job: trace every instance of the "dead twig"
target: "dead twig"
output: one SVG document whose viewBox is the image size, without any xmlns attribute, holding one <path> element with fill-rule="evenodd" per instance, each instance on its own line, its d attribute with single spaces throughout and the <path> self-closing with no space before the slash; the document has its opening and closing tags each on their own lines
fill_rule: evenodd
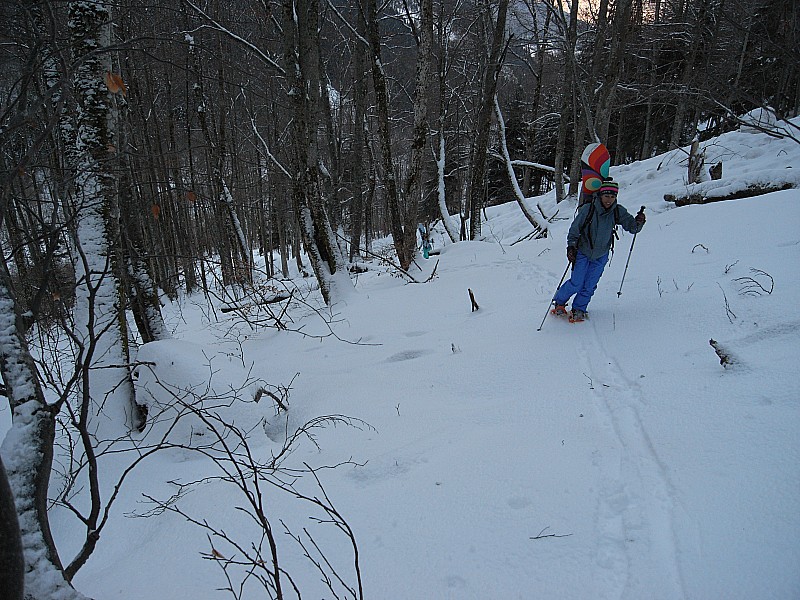
<svg viewBox="0 0 800 600">
<path fill-rule="evenodd" d="M 559 538 L 568 537 L 574 534 L 545 534 L 544 532 L 551 528 L 548 526 L 543 529 L 535 536 L 528 538 L 532 540 L 537 540 L 547 538 Z"/>
<path fill-rule="evenodd" d="M 472 308 L 472 312 L 479 310 L 479 306 L 476 301 L 472 290 L 468 288 L 468 291 L 471 303 Z"/>
<path fill-rule="evenodd" d="M 430 275 L 425 281 L 425 283 L 429 282 L 435 278 L 438 267 L 439 262 L 438 258 L 435 265 Z"/>
<path fill-rule="evenodd" d="M 731 269 L 737 264 L 738 264 L 739 260 L 734 261 L 736 262 L 730 264 L 725 267 L 725 274 L 728 274 Z"/>
<path fill-rule="evenodd" d="M 732 280 L 740 285 L 740 294 L 743 295 L 757 296 L 766 294 L 769 295 L 774 291 L 774 280 L 771 275 L 760 269 L 751 268 L 750 270 L 754 277 L 742 277 Z M 761 276 L 769 279 L 769 289 L 755 278 Z"/>
<path fill-rule="evenodd" d="M 266 395 L 273 399 L 279 408 L 284 411 L 288 411 L 288 407 L 283 400 L 274 393 L 270 391 L 263 387 L 260 387 L 256 392 L 254 396 L 254 402 L 258 403 L 263 395 Z"/>
<path fill-rule="evenodd" d="M 726 310 L 726 314 L 728 318 L 731 323 L 737 318 L 730 308 L 728 300 L 724 290 L 718 282 L 718 285 L 722 291 Z"/>
<path fill-rule="evenodd" d="M 224 306 L 219 309 L 222 314 L 243 310 L 252 306 L 260 306 L 278 303 L 282 301 L 291 299 L 293 294 L 281 293 L 269 298 L 264 298 L 260 301 L 251 303 L 247 305 L 234 305 Z"/>
<path fill-rule="evenodd" d="M 584 377 L 585 377 L 588 379 L 589 383 L 589 388 L 590 390 L 594 390 L 593 382 L 592 378 L 585 373 L 583 373 Z"/>
</svg>

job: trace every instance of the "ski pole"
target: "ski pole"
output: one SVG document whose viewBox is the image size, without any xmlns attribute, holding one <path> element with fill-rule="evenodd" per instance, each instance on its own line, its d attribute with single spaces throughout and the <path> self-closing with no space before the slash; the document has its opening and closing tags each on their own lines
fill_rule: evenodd
<svg viewBox="0 0 800 600">
<path fill-rule="evenodd" d="M 631 256 L 635 242 L 636 236 L 638 232 L 634 234 L 625 267 L 622 279 L 618 293 L 618 298 L 620 297 L 622 292 L 622 288 L 628 268 Z M 637 214 L 637 216 L 644 213 L 645 206 L 641 206 L 640 210 Z"/>
<path fill-rule="evenodd" d="M 556 289 L 556 293 L 558 291 L 565 279 L 568 271 L 572 263 L 568 261 L 568 263 L 563 275 Z M 547 311 L 537 331 L 541 331 L 546 318 L 550 311 L 550 306 L 552 303 L 552 298 L 548 305 Z"/>
</svg>

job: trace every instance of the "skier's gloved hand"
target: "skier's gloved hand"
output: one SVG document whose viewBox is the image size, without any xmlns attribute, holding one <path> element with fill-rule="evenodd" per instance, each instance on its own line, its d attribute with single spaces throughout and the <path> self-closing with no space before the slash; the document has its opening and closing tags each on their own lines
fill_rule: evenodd
<svg viewBox="0 0 800 600">
<path fill-rule="evenodd" d="M 574 264 L 575 261 L 577 257 L 577 248 L 573 246 L 569 246 L 568 248 L 567 246 L 567 257 L 569 262 Z"/>
<path fill-rule="evenodd" d="M 644 212 L 639 212 L 636 216 L 635 218 L 636 222 L 642 225 L 646 222 L 646 218 Z"/>
</svg>

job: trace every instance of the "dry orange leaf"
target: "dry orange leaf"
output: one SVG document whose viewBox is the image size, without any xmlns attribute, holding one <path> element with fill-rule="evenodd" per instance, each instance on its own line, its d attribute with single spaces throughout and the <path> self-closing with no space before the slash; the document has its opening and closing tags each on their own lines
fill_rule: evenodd
<svg viewBox="0 0 800 600">
<path fill-rule="evenodd" d="M 105 82 L 109 90 L 114 94 L 118 94 L 120 93 L 125 97 L 127 93 L 127 89 L 121 76 L 117 74 L 107 71 L 105 74 Z"/>
<path fill-rule="evenodd" d="M 151 206 L 151 211 L 155 219 L 159 219 L 158 218 L 160 214 L 160 206 L 155 204 Z"/>
<path fill-rule="evenodd" d="M 195 202 L 196 200 L 196 193 L 190 190 L 186 192 L 186 199 L 191 202 Z"/>
</svg>

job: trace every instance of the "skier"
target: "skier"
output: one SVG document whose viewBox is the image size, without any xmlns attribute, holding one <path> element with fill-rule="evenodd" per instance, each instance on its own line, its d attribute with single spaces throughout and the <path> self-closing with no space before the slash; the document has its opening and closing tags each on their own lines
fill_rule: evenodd
<svg viewBox="0 0 800 600">
<path fill-rule="evenodd" d="M 420 235 L 421 241 L 421 246 L 423 253 L 423 258 L 428 259 L 430 254 L 433 249 L 433 241 L 427 232 L 427 228 L 420 223 L 418 226 L 418 230 Z"/>
<path fill-rule="evenodd" d="M 424 259 L 428 259 L 432 251 L 433 245 L 433 241 L 427 237 L 423 239 L 423 246 L 422 244 L 423 252 Z"/>
<path fill-rule="evenodd" d="M 580 207 L 570 227 L 567 237 L 567 257 L 572 266 L 571 277 L 559 287 L 553 299 L 555 306 L 552 312 L 556 315 L 567 316 L 566 303 L 574 295 L 570 317 L 570 322 L 584 321 L 588 316 L 586 309 L 597 286 L 609 257 L 609 252 L 613 245 L 615 225 L 621 225 L 626 231 L 635 234 L 641 230 L 646 220 L 642 210 L 634 217 L 621 205 L 617 203 L 618 183 L 609 178 L 603 180 L 601 186 L 591 199 Z"/>
</svg>

